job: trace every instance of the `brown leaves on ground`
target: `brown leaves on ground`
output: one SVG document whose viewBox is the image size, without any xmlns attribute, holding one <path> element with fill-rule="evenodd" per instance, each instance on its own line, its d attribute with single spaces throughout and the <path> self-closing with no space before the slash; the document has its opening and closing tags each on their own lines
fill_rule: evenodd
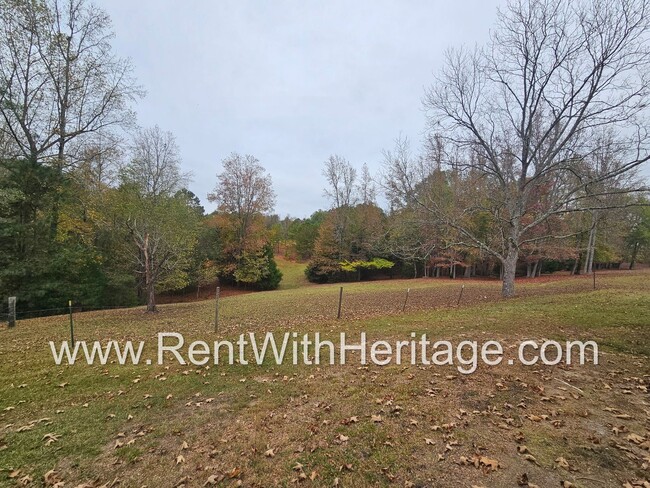
<svg viewBox="0 0 650 488">
<path fill-rule="evenodd" d="M 452 368 L 418 367 L 321 367 L 303 368 L 266 367 L 234 371 L 224 367 L 138 370 L 138 376 L 122 373 L 123 381 L 111 387 L 105 398 L 100 393 L 53 406 L 51 413 L 66 411 L 66 415 L 52 415 L 41 406 L 30 412 L 28 406 L 13 400 L 0 413 L 9 425 L 0 435 L 0 445 L 13 449 L 14 439 L 30 437 L 55 459 L 68 442 L 69 429 L 59 423 L 75 408 L 97 409 L 111 402 L 99 415 L 108 430 L 101 456 L 83 467 L 98 476 L 87 487 L 109 486 L 119 476 L 119 486 L 197 486 L 267 486 L 296 483 L 306 486 L 368 486 L 387 483 L 400 487 L 462 486 L 590 487 L 589 479 L 602 480 L 602 485 L 647 488 L 646 474 L 650 468 L 650 414 L 647 400 L 650 372 L 647 362 L 630 356 L 607 353 L 598 367 L 479 368 L 478 373 L 465 377 Z M 65 479 L 65 488 L 82 486 L 66 463 L 51 462 L 50 485 L 41 472 L 26 467 L 9 472 L 11 483 L 53 486 Z M 49 382 L 59 396 L 73 393 L 79 385 L 58 387 L 66 377 Z M 398 335 L 389 316 L 381 336 Z M 514 348 L 519 334 L 504 334 L 504 345 Z M 465 329 L 455 338 L 472 338 L 476 330 Z M 263 316 L 262 311 L 239 328 L 252 326 Z M 24 392 L 34 392 L 34 380 Z M 52 419 L 29 419 L 50 414 Z M 385 306 L 368 304 L 368 310 Z M 556 334 L 556 323 L 547 332 Z M 6 473 L 0 473 L 0 483 L 6 479 Z M 575 331 L 562 329 L 568 337 Z"/>
<path fill-rule="evenodd" d="M 305 375 L 275 375 L 253 381 L 263 387 L 251 397 L 253 405 L 260 396 L 277 394 L 275 384 L 293 384 L 300 395 L 292 395 L 274 408 L 231 414 L 226 411 L 217 424 L 211 416 L 204 417 L 211 425 L 209 432 L 220 433 L 195 447 L 182 440 L 174 440 L 175 463 L 184 473 L 205 472 L 205 476 L 191 475 L 192 482 L 204 486 L 218 486 L 228 479 L 246 485 L 264 478 L 250 459 L 275 459 L 265 465 L 273 479 L 319 486 L 346 485 L 352 472 L 356 477 L 366 475 L 370 462 L 359 456 L 374 441 L 374 449 L 385 450 L 385 455 L 399 457 L 405 448 L 419 444 L 429 448 L 415 450 L 435 462 L 427 467 L 440 480 L 460 479 L 475 480 L 474 486 L 496 486 L 514 484 L 530 488 L 545 486 L 584 486 L 577 480 L 591 473 L 592 467 L 564 447 L 565 442 L 539 443 L 540 431 L 548 439 L 561 439 L 569 435 L 581 435 L 597 449 L 608 444 L 607 439 L 579 433 L 579 423 L 599 421 L 598 408 L 591 406 L 585 417 L 585 395 L 593 395 L 585 375 L 579 385 L 584 392 L 574 394 L 572 386 L 555 383 L 549 369 L 510 377 L 507 373 L 479 374 L 472 378 L 456 377 L 455 393 L 479 390 L 472 401 L 458 402 L 441 387 L 450 375 L 427 368 L 404 368 L 400 371 L 351 367 L 342 369 L 341 382 L 324 391 L 321 386 L 328 371 Z M 612 424 L 605 429 L 629 461 L 644 462 L 639 452 L 647 452 L 648 435 L 634 421 L 617 419 L 625 425 Z M 380 385 L 389 381 L 403 381 L 404 391 L 393 388 L 379 398 L 367 399 L 365 405 L 340 401 L 330 395 L 334 390 L 346 393 L 345 381 L 356 386 L 370 380 Z M 374 465 L 374 472 L 387 482 L 404 486 L 426 486 L 426 479 L 402 463 Z M 612 420 L 626 410 L 633 416 L 632 409 L 618 406 L 601 408 L 604 418 Z M 204 401 L 208 391 L 192 394 L 192 404 L 213 405 Z M 194 438 L 202 431 L 196 429 L 182 432 L 183 436 Z M 118 442 L 128 440 L 133 434 L 121 433 Z M 225 469 L 223 463 L 242 467 Z M 346 461 L 352 455 L 358 462 Z M 178 399 L 181 410 L 185 400 Z M 570 474 L 576 478 L 560 479 Z M 310 433 L 304 439 L 300 432 Z M 650 417 L 644 414 L 638 420 Z"/>
<path fill-rule="evenodd" d="M 468 458 L 462 455 L 459 460 L 459 464 L 463 466 L 471 465 L 478 469 L 484 467 L 486 472 L 495 471 L 502 467 L 498 460 L 489 458 L 478 454 L 475 454 L 472 458 Z"/>
<path fill-rule="evenodd" d="M 60 488 L 64 486 L 65 483 L 60 478 L 58 473 L 54 470 L 50 470 L 44 474 L 43 480 L 46 487 Z"/>
</svg>

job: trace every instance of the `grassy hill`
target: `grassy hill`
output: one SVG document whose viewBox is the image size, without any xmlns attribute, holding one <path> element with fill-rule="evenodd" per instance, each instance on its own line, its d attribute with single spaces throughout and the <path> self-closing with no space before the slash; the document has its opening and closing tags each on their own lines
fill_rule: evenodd
<svg viewBox="0 0 650 488">
<path fill-rule="evenodd" d="M 343 318 L 336 321 L 339 285 L 301 286 L 299 264 L 281 263 L 290 278 L 279 291 L 234 296 L 222 299 L 218 334 L 214 332 L 214 303 L 210 301 L 162 306 L 158 314 L 144 314 L 143 308 L 75 314 L 75 330 L 78 341 L 146 340 L 143 357 L 154 359 L 154 365 L 55 365 L 47 342 L 68 339 L 69 325 L 65 316 L 21 321 L 15 329 L 0 329 L 0 486 L 43 485 L 46 472 L 51 487 L 58 478 L 68 486 L 186 487 L 219 486 L 352 486 L 527 486 L 559 486 L 565 479 L 577 486 L 621 486 L 632 479 L 647 477 L 649 412 L 647 390 L 650 374 L 650 288 L 648 272 L 601 273 L 595 292 L 590 277 L 521 281 L 518 299 L 500 300 L 498 282 L 467 280 L 398 280 L 344 285 Z M 355 360 L 345 365 L 277 365 L 269 360 L 263 365 L 182 365 L 170 359 L 162 367 L 155 364 L 156 334 L 162 331 L 183 333 L 187 341 L 235 339 L 244 332 L 317 332 L 334 341 L 343 330 L 354 340 L 365 331 L 371 340 L 408 340 L 411 333 L 427 333 L 432 339 L 501 341 L 509 353 L 524 339 L 596 340 L 602 349 L 598 366 L 480 366 L 475 374 L 461 375 L 455 366 L 361 365 Z M 408 287 L 410 291 L 405 313 L 401 313 Z"/>
<path fill-rule="evenodd" d="M 307 280 L 304 273 L 306 267 L 306 263 L 297 262 L 286 259 L 280 256 L 276 256 L 275 259 L 277 264 L 283 275 L 280 285 L 280 289 L 294 289 L 311 284 Z"/>
</svg>

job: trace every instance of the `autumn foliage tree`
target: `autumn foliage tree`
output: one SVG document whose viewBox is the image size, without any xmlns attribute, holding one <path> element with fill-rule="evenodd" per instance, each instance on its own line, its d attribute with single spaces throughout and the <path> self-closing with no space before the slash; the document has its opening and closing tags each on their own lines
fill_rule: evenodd
<svg viewBox="0 0 650 488">
<path fill-rule="evenodd" d="M 221 264 L 221 276 L 235 282 L 267 289 L 276 288 L 281 280 L 281 274 L 274 261 L 270 241 L 264 219 L 264 214 L 272 210 L 275 200 L 271 177 L 265 171 L 256 158 L 250 155 L 242 155 L 233 153 L 222 161 L 223 169 L 217 176 L 217 183 L 215 189 L 208 197 L 210 201 L 217 203 L 218 207 L 217 215 L 213 218 L 213 223 L 220 228 L 225 252 Z"/>
<path fill-rule="evenodd" d="M 358 178 L 356 169 L 344 158 L 334 154 L 325 163 L 323 174 L 327 182 L 324 194 L 330 199 L 331 207 L 320 226 L 314 248 L 314 252 L 305 272 L 310 281 L 319 282 L 334 281 L 344 277 L 345 273 L 351 273 L 360 280 L 365 270 L 391 269 L 393 264 L 389 266 L 383 261 L 372 261 L 382 257 L 380 242 L 384 237 L 385 222 L 386 218 L 384 212 L 375 203 L 376 191 L 367 166 L 362 167 L 361 178 Z"/>
</svg>

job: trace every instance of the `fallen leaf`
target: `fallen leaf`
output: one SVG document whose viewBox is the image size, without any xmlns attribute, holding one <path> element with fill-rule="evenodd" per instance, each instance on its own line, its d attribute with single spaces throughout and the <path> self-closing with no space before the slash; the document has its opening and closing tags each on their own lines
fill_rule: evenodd
<svg viewBox="0 0 650 488">
<path fill-rule="evenodd" d="M 55 470 L 50 470 L 44 474 L 44 480 L 45 486 L 54 486 L 57 484 L 61 483 L 61 480 L 58 474 Z"/>
<path fill-rule="evenodd" d="M 566 459 L 562 457 L 558 457 L 555 461 L 559 467 L 560 467 L 567 470 L 569 469 L 569 464 L 567 460 Z"/>
<path fill-rule="evenodd" d="M 537 465 L 539 465 L 539 464 L 534 456 L 530 454 L 526 454 L 525 456 L 524 454 L 524 459 Z"/>
<path fill-rule="evenodd" d="M 213 486 L 218 484 L 222 479 L 223 481 L 223 475 L 219 476 L 215 475 L 210 475 L 212 476 L 209 476 L 205 483 L 204 482 L 203 486 Z"/>
</svg>

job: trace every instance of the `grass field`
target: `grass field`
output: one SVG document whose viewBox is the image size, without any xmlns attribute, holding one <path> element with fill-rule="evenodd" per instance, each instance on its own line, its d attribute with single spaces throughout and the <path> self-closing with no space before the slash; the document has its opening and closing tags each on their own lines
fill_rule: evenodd
<svg viewBox="0 0 650 488">
<path fill-rule="evenodd" d="M 293 289 L 309 285 L 304 273 L 306 267 L 306 263 L 297 262 L 286 259 L 280 256 L 276 256 L 275 258 L 278 265 L 283 274 L 282 280 L 280 284 L 280 290 Z"/>
<path fill-rule="evenodd" d="M 432 339 L 500 341 L 509 352 L 523 339 L 594 340 L 601 346 L 599 366 L 480 366 L 475 374 L 461 375 L 454 366 L 367 365 L 295 366 L 289 364 L 184 366 L 170 360 L 163 366 L 55 365 L 47 342 L 66 340 L 70 329 L 66 316 L 21 321 L 15 329 L 0 329 L 0 486 L 50 486 L 119 487 L 304 486 L 510 487 L 515 486 L 622 487 L 650 478 L 650 397 L 650 272 L 613 272 L 599 274 L 595 291 L 590 277 L 568 277 L 518 282 L 518 299 L 500 300 L 498 281 L 398 280 L 344 285 L 343 318 L 336 321 L 339 285 L 304 286 L 298 264 L 286 273 L 284 290 L 227 297 L 221 301 L 219 332 L 213 332 L 214 303 L 210 301 L 162 306 L 158 314 L 145 314 L 143 308 L 75 314 L 75 332 L 79 340 L 147 340 L 143 356 L 154 358 L 157 332 L 182 332 L 187 340 L 233 339 L 246 332 L 321 332 L 324 338 L 336 338 L 341 330 L 356 338 L 363 330 L 371 340 L 409 340 L 411 332 L 428 334 Z M 410 292 L 405 312 L 401 312 L 408 287 Z M 458 307 L 461 284 L 466 286 Z"/>
</svg>

